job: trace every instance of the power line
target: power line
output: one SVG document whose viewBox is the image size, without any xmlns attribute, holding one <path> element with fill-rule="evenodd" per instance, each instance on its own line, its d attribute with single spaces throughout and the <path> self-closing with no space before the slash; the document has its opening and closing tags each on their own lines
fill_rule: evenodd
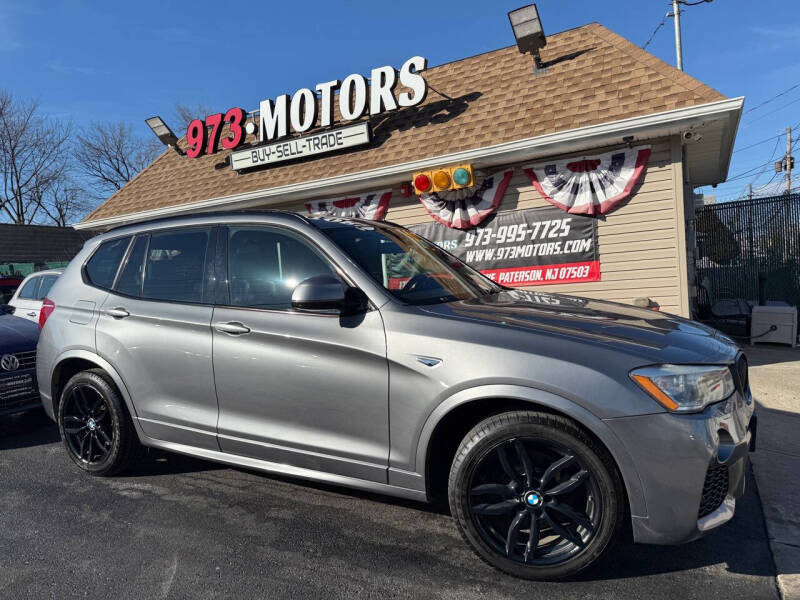
<svg viewBox="0 0 800 600">
<path fill-rule="evenodd" d="M 655 29 L 646 43 L 642 47 L 643 50 L 647 48 L 654 38 L 656 34 L 665 23 L 667 18 L 671 15 L 668 11 L 664 16 L 662 20 Z"/>
<path fill-rule="evenodd" d="M 767 162 L 756 166 L 748 170 L 731 177 L 721 184 L 718 188 L 724 188 L 731 182 L 739 180 L 760 168 L 762 170 L 757 174 L 756 174 L 750 184 L 754 185 L 767 169 L 769 165 L 774 164 L 774 159 L 780 143 L 781 138 L 786 134 L 782 133 L 742 149 L 742 150 L 768 141 L 771 139 L 776 139 L 775 145 L 771 153 L 770 158 Z M 793 149 L 797 143 L 800 143 L 800 140 L 794 140 L 792 145 Z M 799 123 L 791 129 L 796 129 L 800 128 L 800 123 Z"/>
<path fill-rule="evenodd" d="M 762 164 L 760 164 L 746 171 L 744 171 L 732 177 L 728 178 L 726 182 L 730 182 L 739 180 L 745 178 L 747 178 L 750 174 L 759 169 L 763 169 L 773 163 L 772 159 Z"/>
<path fill-rule="evenodd" d="M 797 98 L 773 110 L 763 114 L 743 125 L 743 127 L 749 127 L 754 123 L 768 116 L 780 111 L 789 106 L 800 102 L 800 98 Z"/>
<path fill-rule="evenodd" d="M 755 184 L 763 175 L 769 167 L 770 165 L 774 164 L 775 155 L 777 151 L 779 146 L 780 140 L 782 136 L 779 136 L 775 146 L 772 152 L 769 160 L 762 170 L 758 173 L 750 183 L 751 186 Z"/>
<path fill-rule="evenodd" d="M 775 136 L 770 137 L 745 147 L 737 149 L 732 153 L 735 153 L 752 148 L 759 145 L 763 144 L 777 138 L 783 137 L 786 133 L 782 133 Z"/>
<path fill-rule="evenodd" d="M 800 83 L 797 83 L 784 91 L 776 95 L 745 111 L 744 112 L 745 114 L 757 109 L 764 105 L 769 103 L 782 96 L 799 87 L 800 87 Z"/>
</svg>

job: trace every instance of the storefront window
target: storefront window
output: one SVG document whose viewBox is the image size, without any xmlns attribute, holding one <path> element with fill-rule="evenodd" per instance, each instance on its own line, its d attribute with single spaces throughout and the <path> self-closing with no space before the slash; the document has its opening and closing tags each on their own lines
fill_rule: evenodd
<svg viewBox="0 0 800 600">
<path fill-rule="evenodd" d="M 428 241 L 404 229 L 386 224 L 367 225 L 363 223 L 340 223 L 323 227 L 322 231 L 346 252 L 379 283 L 399 299 L 412 304 L 429 304 L 474 298 L 497 292 L 502 288 L 459 260 Z"/>
</svg>

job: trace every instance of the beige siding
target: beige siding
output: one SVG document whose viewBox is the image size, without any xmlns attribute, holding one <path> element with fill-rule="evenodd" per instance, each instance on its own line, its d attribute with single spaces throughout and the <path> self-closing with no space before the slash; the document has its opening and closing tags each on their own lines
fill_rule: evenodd
<svg viewBox="0 0 800 600">
<path fill-rule="evenodd" d="M 629 303 L 638 297 L 649 297 L 658 302 L 664 311 L 688 316 L 687 269 L 683 220 L 683 190 L 680 142 L 675 138 L 653 141 L 650 161 L 642 182 L 628 202 L 598 221 L 598 241 L 601 266 L 601 281 L 580 283 L 537 286 L 540 290 L 562 292 Z M 499 211 L 550 206 L 539 194 L 519 167 L 515 172 Z M 398 187 L 393 194 L 387 219 L 403 225 L 426 223 L 430 218 L 416 196 L 402 198 Z M 282 207 L 291 210 L 303 210 L 302 204 L 295 203 Z"/>
</svg>

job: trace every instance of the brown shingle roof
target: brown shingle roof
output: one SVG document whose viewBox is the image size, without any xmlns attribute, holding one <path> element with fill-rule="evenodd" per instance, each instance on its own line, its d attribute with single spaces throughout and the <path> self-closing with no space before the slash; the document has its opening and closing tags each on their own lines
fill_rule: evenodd
<svg viewBox="0 0 800 600">
<path fill-rule="evenodd" d="M 431 89 L 423 105 L 372 118 L 374 143 L 368 147 L 340 154 L 238 174 L 228 167 L 213 168 L 227 158 L 227 151 L 196 159 L 180 158 L 174 151 L 165 152 L 141 173 L 87 217 L 88 221 L 329 177 L 582 127 L 722 100 L 725 96 L 641 49 L 601 25 L 594 23 L 550 36 L 541 56 L 548 69 L 534 77 L 531 56 L 521 54 L 512 46 L 428 69 L 424 74 Z M 443 99 L 434 89 L 456 100 Z"/>
</svg>

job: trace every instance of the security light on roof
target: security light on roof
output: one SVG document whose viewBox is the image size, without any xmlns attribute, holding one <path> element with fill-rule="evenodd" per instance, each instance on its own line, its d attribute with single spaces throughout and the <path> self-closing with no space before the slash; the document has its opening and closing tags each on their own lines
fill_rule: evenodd
<svg viewBox="0 0 800 600">
<path fill-rule="evenodd" d="M 153 132 L 163 144 L 171 147 L 176 150 L 179 154 L 183 154 L 177 146 L 178 138 L 160 116 L 155 116 L 145 120 L 147 124 Z"/>
<path fill-rule="evenodd" d="M 539 50 L 546 45 L 547 41 L 540 20 L 536 4 L 532 4 L 513 10 L 508 13 L 509 20 L 516 40 L 518 48 L 521 53 L 529 53 L 533 55 L 536 63 L 537 68 L 541 66 L 541 61 L 539 57 Z"/>
</svg>

